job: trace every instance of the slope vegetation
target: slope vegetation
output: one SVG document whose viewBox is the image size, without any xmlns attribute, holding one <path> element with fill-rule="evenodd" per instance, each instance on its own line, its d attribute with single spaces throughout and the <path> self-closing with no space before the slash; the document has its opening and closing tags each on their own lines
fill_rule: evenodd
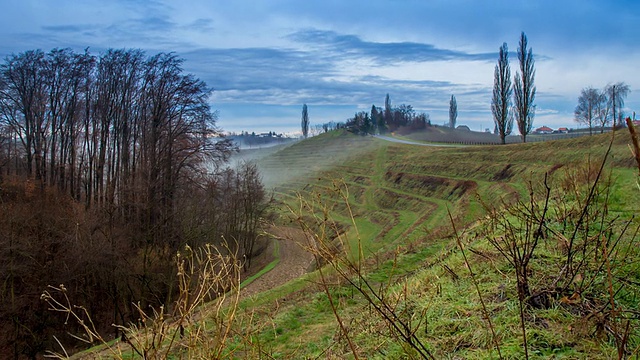
<svg viewBox="0 0 640 360">
<path fill-rule="evenodd" d="M 634 274 L 627 282 L 605 281 L 606 273 L 585 265 L 576 275 L 583 283 L 565 279 L 562 266 L 567 251 L 565 242 L 594 181 L 597 171 L 606 154 L 611 136 L 598 136 L 544 143 L 456 148 L 427 148 L 334 132 L 304 141 L 273 155 L 261 165 L 265 173 L 288 174 L 276 189 L 282 206 L 282 221 L 289 222 L 298 215 L 319 238 L 327 222 L 333 225 L 329 241 L 351 261 L 360 253 L 364 256 L 362 273 L 353 272 L 348 275 L 369 281 L 409 327 L 435 358 L 520 358 L 525 357 L 514 272 L 508 260 L 488 241 L 502 235 L 485 219 L 497 219 L 490 210 L 530 203 L 532 192 L 538 205 L 546 174 L 554 198 L 545 223 L 547 234 L 534 256 L 539 258 L 527 271 L 531 272 L 533 295 L 548 292 L 548 303 L 540 307 L 524 304 L 527 353 L 530 357 L 584 358 L 608 358 L 616 354 L 624 336 L 622 355 L 637 354 L 638 328 L 632 309 L 637 306 L 638 276 Z M 243 304 L 244 311 L 253 314 L 259 309 L 268 314 L 268 327 L 254 334 L 266 353 L 277 358 L 323 357 L 354 358 L 390 358 L 421 357 L 374 310 L 374 301 L 356 289 L 334 268 L 321 277 L 317 271 L 279 288 L 273 289 Z M 634 183 L 637 170 L 629 152 L 625 134 L 620 134 L 613 143 L 598 190 L 607 210 L 593 205 L 594 220 L 610 221 L 609 236 L 625 246 L 612 250 L 628 264 L 638 260 L 634 246 L 638 222 L 630 219 L 625 229 L 611 218 L 632 218 L 640 193 Z M 606 283 L 620 290 L 620 308 L 596 311 L 597 306 L 607 308 Z M 633 274 L 634 268 L 621 266 L 612 274 Z M 468 261 L 464 259 L 458 241 L 466 246 Z M 626 333 L 621 329 L 625 320 L 630 324 Z M 484 311 L 479 301 L 482 296 L 487 305 Z M 448 210 L 457 229 L 454 233 Z M 583 251 L 596 251 L 583 244 Z M 519 221 L 515 214 L 506 220 Z M 604 267 L 602 258 L 594 262 Z M 590 229 L 583 236 L 594 236 Z"/>
<path fill-rule="evenodd" d="M 619 133 L 609 148 L 611 135 L 605 135 L 542 143 L 452 148 L 425 147 L 393 142 L 336 131 L 296 143 L 260 159 L 259 166 L 275 196 L 278 214 L 275 226 L 301 227 L 283 240 L 294 242 L 314 255 L 315 263 L 304 276 L 243 299 L 228 324 L 216 317 L 204 319 L 201 328 L 214 330 L 200 346 L 213 343 L 220 347 L 215 328 L 231 335 L 223 340 L 225 358 L 354 358 L 448 358 L 452 359 L 521 358 L 611 359 L 638 356 L 640 345 L 638 302 L 640 295 L 640 222 L 634 218 L 640 198 L 637 167 L 627 145 L 627 134 Z"/>
</svg>

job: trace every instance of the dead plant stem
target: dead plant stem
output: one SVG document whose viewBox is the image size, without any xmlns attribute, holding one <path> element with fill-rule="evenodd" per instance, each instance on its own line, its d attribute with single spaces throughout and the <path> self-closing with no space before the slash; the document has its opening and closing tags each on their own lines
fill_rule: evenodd
<svg viewBox="0 0 640 360">
<path fill-rule="evenodd" d="M 452 225 L 457 244 L 460 249 L 465 263 L 472 279 L 474 286 L 479 297 L 485 319 L 488 323 L 492 335 L 492 339 L 498 353 L 499 358 L 503 359 L 497 335 L 494 328 L 481 292 L 479 288 L 478 282 L 464 251 L 464 247 L 457 231 L 454 220 L 450 211 L 449 207 L 447 205 L 447 210 L 450 221 Z"/>
</svg>

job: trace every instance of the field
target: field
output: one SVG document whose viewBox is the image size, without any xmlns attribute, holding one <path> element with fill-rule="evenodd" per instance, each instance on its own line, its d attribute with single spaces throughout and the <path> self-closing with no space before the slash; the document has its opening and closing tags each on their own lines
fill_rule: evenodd
<svg viewBox="0 0 640 360">
<path fill-rule="evenodd" d="M 638 356 L 640 333 L 637 308 L 640 291 L 640 256 L 637 245 L 639 222 L 634 217 L 640 197 L 637 167 L 628 146 L 628 133 L 617 134 L 608 153 L 612 134 L 542 143 L 445 148 L 399 144 L 337 131 L 298 142 L 260 158 L 259 165 L 265 181 L 273 192 L 278 216 L 274 226 L 299 227 L 307 234 L 287 239 L 311 250 L 318 263 L 306 275 L 240 301 L 232 334 L 225 344 L 224 355 L 235 358 L 448 358 L 452 359 L 529 358 L 603 359 Z M 528 297 L 521 296 L 521 271 L 499 246 L 507 244 L 510 234 L 516 234 L 511 244 L 525 251 L 536 241 L 525 269 Z"/>
<path fill-rule="evenodd" d="M 401 130 L 394 133 L 394 136 L 413 141 L 432 143 L 467 144 L 468 145 L 483 145 L 500 144 L 499 136 L 491 133 L 458 129 L 454 129 L 444 126 L 430 126 L 425 129 L 420 131 Z M 570 139 L 588 135 L 587 131 L 572 131 L 571 133 L 539 134 L 532 133 L 527 136 L 527 142 L 541 142 L 545 141 Z M 523 139 L 518 135 L 510 135 L 505 138 L 506 144 L 514 144 L 521 143 Z"/>
<path fill-rule="evenodd" d="M 447 211 L 451 213 L 462 241 L 468 246 L 469 264 L 478 278 L 481 295 L 486 299 L 504 358 L 519 358 L 524 356 L 520 334 L 515 277 L 507 262 L 486 239 L 486 226 L 477 220 L 486 218 L 487 208 L 507 206 L 528 198 L 529 187 L 540 189 L 546 173 L 558 199 L 567 188 L 567 180 L 584 171 L 591 172 L 603 161 L 610 139 L 608 135 L 542 143 L 456 148 L 437 148 L 395 144 L 372 138 L 337 133 L 307 140 L 269 158 L 260 165 L 265 174 L 310 168 L 314 170 L 289 175 L 276 189 L 277 198 L 294 209 L 301 199 L 322 199 L 311 203 L 317 216 L 328 203 L 333 221 L 341 224 L 351 257 L 361 248 L 367 261 L 366 278 L 388 294 L 395 294 L 394 304 L 414 305 L 413 316 L 420 317 L 420 337 L 438 358 L 497 358 L 488 325 L 484 319 L 470 273 L 457 245 Z M 280 358 L 325 356 L 329 352 L 338 357 L 354 357 L 337 322 L 327 295 L 317 283 L 321 282 L 316 272 L 243 304 L 245 311 L 273 308 L 276 303 L 284 304 L 272 318 L 271 330 L 257 336 L 270 354 Z M 598 334 L 596 323 L 589 323 L 588 315 L 577 316 L 565 301 L 574 293 L 556 295 L 553 305 L 543 309 L 530 309 L 527 316 L 538 319 L 527 325 L 531 357 L 581 358 L 589 354 L 594 358 L 609 358 L 616 353 L 613 335 Z M 328 271 L 335 286 L 329 292 L 338 302 L 338 313 L 350 323 L 352 340 L 363 357 L 400 358 L 412 353 L 392 336 L 380 337 L 383 320 L 374 321 L 375 314 L 363 312 L 371 304 L 334 272 Z M 635 182 L 636 171 L 625 134 L 621 133 L 615 140 L 605 168 L 609 188 L 608 215 L 626 219 L 633 218 L 640 194 Z M 543 259 L 532 265 L 536 290 L 542 290 L 548 278 L 560 275 L 562 269 L 553 262 L 563 257 L 555 238 L 546 240 L 539 256 Z M 636 306 L 637 284 L 629 289 L 629 308 Z M 638 330 L 636 321 L 631 344 L 638 347 Z M 562 205 L 570 206 L 568 197 L 555 204 L 554 212 Z M 587 323 L 594 328 L 588 334 L 581 330 Z M 347 213 L 343 200 L 347 200 L 353 219 Z M 403 291 L 410 293 L 400 300 L 397 295 Z M 587 186 L 591 175 L 585 175 L 583 186 Z M 634 252 L 626 254 L 628 260 L 638 255 Z M 292 215 L 283 211 L 283 221 Z"/>
</svg>

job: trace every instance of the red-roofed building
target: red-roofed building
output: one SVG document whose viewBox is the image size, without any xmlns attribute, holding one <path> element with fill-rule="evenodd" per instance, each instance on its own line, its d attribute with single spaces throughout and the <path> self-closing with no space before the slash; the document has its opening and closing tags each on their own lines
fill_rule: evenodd
<svg viewBox="0 0 640 360">
<path fill-rule="evenodd" d="M 558 132 L 563 133 L 568 133 L 569 131 L 569 129 L 565 127 L 562 127 L 558 129 Z"/>
<path fill-rule="evenodd" d="M 537 128 L 535 131 L 536 134 L 549 134 L 553 133 L 553 129 L 550 128 L 546 126 L 542 126 L 544 127 Z"/>
</svg>

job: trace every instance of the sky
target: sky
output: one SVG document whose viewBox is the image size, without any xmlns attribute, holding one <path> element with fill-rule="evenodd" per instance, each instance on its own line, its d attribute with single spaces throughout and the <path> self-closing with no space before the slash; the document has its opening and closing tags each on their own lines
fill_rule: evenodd
<svg viewBox="0 0 640 360">
<path fill-rule="evenodd" d="M 434 124 L 447 124 L 450 96 L 456 96 L 458 111 L 457 123 L 467 125 L 473 130 L 493 129 L 493 120 L 490 109 L 494 71 L 500 46 L 505 41 L 509 48 L 512 75 L 518 68 L 516 53 L 521 32 L 526 34 L 535 59 L 536 111 L 534 127 L 578 127 L 573 114 L 581 89 L 590 86 L 600 89 L 611 83 L 626 82 L 631 91 L 625 102 L 625 113 L 640 111 L 640 0 L 592 0 L 369 0 L 365 1 L 331 0 L 232 0 L 147 0 L 0 0 L 0 57 L 35 49 L 71 48 L 79 52 L 87 48 L 96 56 L 110 48 L 140 48 L 150 56 L 162 52 L 174 52 L 184 60 L 184 70 L 203 80 L 212 88 L 211 105 L 218 113 L 218 124 L 225 132 L 243 131 L 293 133 L 300 131 L 302 105 L 307 103 L 311 126 L 333 121 L 345 121 L 359 111 L 369 111 L 372 105 L 382 106 L 387 93 L 393 105 L 408 104 L 419 112 L 427 112 Z"/>
</svg>

